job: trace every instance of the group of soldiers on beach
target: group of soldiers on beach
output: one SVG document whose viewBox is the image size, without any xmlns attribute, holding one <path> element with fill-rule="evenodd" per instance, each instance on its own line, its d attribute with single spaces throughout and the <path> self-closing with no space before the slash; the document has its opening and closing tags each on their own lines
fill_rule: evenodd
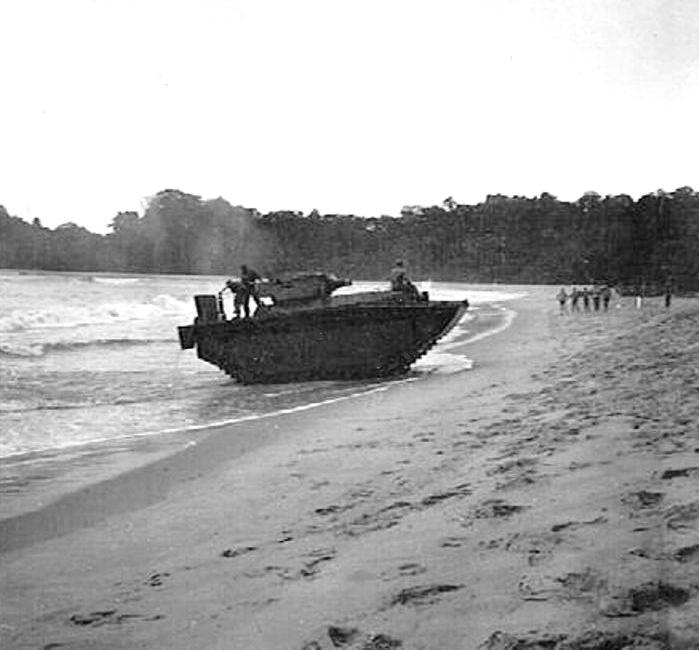
<svg viewBox="0 0 699 650">
<path fill-rule="evenodd" d="M 596 284 L 590 287 L 575 288 L 574 286 L 568 294 L 563 286 L 556 296 L 559 306 L 559 312 L 562 316 L 568 313 L 596 311 L 608 311 L 609 305 L 612 299 L 616 300 L 617 307 L 620 306 L 619 300 L 620 294 L 618 290 L 605 284 Z M 670 308 L 673 294 L 672 280 L 667 280 L 662 293 L 664 297 L 664 304 L 666 308 Z M 646 287 L 643 285 L 637 288 L 634 302 L 636 309 L 641 309 L 646 293 Z"/>
<path fill-rule="evenodd" d="M 593 311 L 598 312 L 601 310 L 607 312 L 615 290 L 611 287 L 607 285 L 600 285 L 596 284 L 590 287 L 581 287 L 580 289 L 573 286 L 569 294 L 562 286 L 556 297 L 559 304 L 560 314 L 567 314 L 570 306 L 570 313 L 580 312 L 583 311 L 588 312 Z"/>
</svg>

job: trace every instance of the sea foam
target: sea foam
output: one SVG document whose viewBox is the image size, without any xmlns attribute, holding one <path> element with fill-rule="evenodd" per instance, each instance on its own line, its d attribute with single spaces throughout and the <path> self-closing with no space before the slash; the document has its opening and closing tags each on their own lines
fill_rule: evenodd
<svg viewBox="0 0 699 650">
<path fill-rule="evenodd" d="M 191 319 L 193 315 L 193 307 L 190 301 L 179 300 L 171 295 L 158 295 L 148 302 L 113 302 L 87 306 L 54 306 L 48 309 L 22 310 L 14 310 L 7 316 L 0 318 L 0 332 L 16 332 L 28 330 L 54 328 L 69 328 L 88 325 L 97 325 L 136 320 L 148 320 L 173 315 Z"/>
</svg>

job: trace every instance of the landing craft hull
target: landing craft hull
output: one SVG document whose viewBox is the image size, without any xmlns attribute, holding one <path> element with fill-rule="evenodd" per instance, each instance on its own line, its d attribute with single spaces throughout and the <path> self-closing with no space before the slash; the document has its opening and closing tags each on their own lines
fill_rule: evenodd
<svg viewBox="0 0 699 650">
<path fill-rule="evenodd" d="M 424 354 L 461 319 L 467 308 L 467 303 L 430 301 L 410 304 L 380 304 L 345 305 L 258 318 L 210 322 L 179 328 L 181 347 L 196 347 L 199 358 L 215 365 L 242 383 L 274 383 L 326 379 L 346 379 L 388 376 L 407 372 L 411 364 Z"/>
</svg>

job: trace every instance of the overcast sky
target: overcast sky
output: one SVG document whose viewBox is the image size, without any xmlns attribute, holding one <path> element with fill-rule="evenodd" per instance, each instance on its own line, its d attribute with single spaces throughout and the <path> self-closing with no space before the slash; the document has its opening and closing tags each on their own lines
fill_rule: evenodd
<svg viewBox="0 0 699 650">
<path fill-rule="evenodd" d="M 695 0 L 136 0 L 1 0 L 0 13 L 0 204 L 27 221 L 37 216 L 50 227 L 69 220 L 102 232 L 119 210 L 142 210 L 145 198 L 164 188 L 173 188 L 262 210 L 285 209 L 366 215 L 398 214 L 404 204 L 437 204 L 450 195 L 462 203 L 478 202 L 490 193 L 537 195 L 544 191 L 572 201 L 585 192 L 640 194 L 689 184 L 699 190 L 699 3 Z"/>
</svg>

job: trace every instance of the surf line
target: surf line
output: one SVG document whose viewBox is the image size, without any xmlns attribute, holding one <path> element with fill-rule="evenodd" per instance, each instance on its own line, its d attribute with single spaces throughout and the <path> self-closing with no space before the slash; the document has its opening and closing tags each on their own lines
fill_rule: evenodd
<svg viewBox="0 0 699 650">
<path fill-rule="evenodd" d="M 420 377 L 410 377 L 399 380 L 395 380 L 369 389 L 316 402 L 296 406 L 260 414 L 253 414 L 236 418 L 201 424 L 171 428 L 155 431 L 133 434 L 124 437 L 140 437 L 144 436 L 203 430 L 245 422 L 291 414 L 301 412 L 363 396 L 387 391 L 393 386 L 417 381 Z"/>
<path fill-rule="evenodd" d="M 502 332 L 510 327 L 518 313 L 514 310 L 502 307 L 500 309 L 503 314 L 503 322 L 496 327 L 478 333 L 464 340 L 455 340 L 458 335 L 452 336 L 438 344 L 434 349 L 437 353 L 445 352 L 450 349 L 462 346 Z"/>
<path fill-rule="evenodd" d="M 213 422 L 134 433 L 73 442 L 37 450 L 13 452 L 0 455 L 0 459 L 8 459 L 54 451 L 67 450 L 72 448 L 89 447 L 95 444 L 129 440 L 152 436 L 192 432 L 285 415 L 296 413 L 372 394 L 386 391 L 393 386 L 412 383 L 432 374 L 439 369 L 431 364 L 426 364 L 425 373 L 420 375 L 391 381 L 369 389 L 320 401 L 260 414 L 254 414 Z M 445 368 L 447 375 L 471 369 L 475 363 L 462 355 L 456 355 L 445 352 L 454 347 L 458 347 L 504 331 L 510 326 L 517 314 L 514 310 L 503 308 L 505 318 L 503 323 L 494 329 L 479 333 L 464 341 L 451 341 L 435 346 L 434 353 L 446 357 L 460 358 L 465 367 L 455 368 L 454 359 L 444 359 L 451 368 Z M 189 440 L 185 446 L 197 445 L 197 440 Z"/>
<path fill-rule="evenodd" d="M 502 324 L 491 330 L 481 332 L 469 338 L 462 342 L 459 342 L 459 345 L 471 343 L 493 335 L 501 333 L 510 327 L 518 313 L 514 310 L 506 308 L 502 308 L 504 319 Z M 452 347 L 457 343 L 451 343 Z"/>
<path fill-rule="evenodd" d="M 261 414 L 255 414 L 208 423 L 199 424 L 182 427 L 176 427 L 159 430 L 126 435 L 119 439 L 134 438 L 163 434 L 182 433 L 192 431 L 197 431 L 214 428 L 301 412 L 367 395 L 386 391 L 395 386 L 414 382 L 420 380 L 420 376 L 391 381 L 378 386 L 346 395 L 339 396 L 316 402 L 305 404 Z M 441 349 L 439 345 L 435 346 L 435 351 L 439 353 L 456 346 L 460 346 L 504 331 L 511 325 L 517 315 L 516 311 L 506 308 L 502 308 L 504 316 L 504 322 L 496 328 L 478 334 L 464 341 L 457 341 L 451 342 Z M 187 444 L 196 444 L 196 441 L 191 441 Z"/>
<path fill-rule="evenodd" d="M 420 377 L 407 377 L 361 391 L 328 399 L 260 414 L 254 414 L 218 421 L 193 425 L 140 432 L 108 437 L 96 438 L 88 441 L 82 440 L 36 450 L 15 452 L 0 455 L 0 461 L 30 455 L 35 456 L 42 453 L 67 450 L 82 447 L 86 448 L 96 444 L 122 441 L 160 435 L 183 433 L 217 428 L 252 421 L 296 413 L 363 396 L 386 391 L 395 385 L 411 383 L 422 378 Z M 186 443 L 187 447 L 197 444 L 198 440 L 191 440 Z"/>
<path fill-rule="evenodd" d="M 396 385 L 405 384 L 420 380 L 419 376 L 397 380 L 372 388 L 347 395 L 340 396 L 317 402 L 306 404 L 262 414 L 255 414 L 211 423 L 166 429 L 155 432 L 148 432 L 127 436 L 132 437 L 203 430 L 209 428 L 215 428 L 244 422 L 290 414 L 313 409 L 318 407 L 343 401 L 374 393 L 383 392 Z M 501 308 L 504 317 L 502 323 L 493 329 L 481 332 L 463 341 L 455 341 L 449 342 L 443 347 L 438 344 L 434 350 L 436 354 L 441 354 L 452 348 L 461 346 L 502 332 L 509 328 L 517 315 L 517 311 L 507 308 Z M 469 359 L 464 359 L 469 363 L 469 367 L 464 369 L 471 369 L 473 362 Z M 451 357 L 462 356 L 447 354 Z M 197 444 L 194 440 L 189 444 Z"/>
</svg>

